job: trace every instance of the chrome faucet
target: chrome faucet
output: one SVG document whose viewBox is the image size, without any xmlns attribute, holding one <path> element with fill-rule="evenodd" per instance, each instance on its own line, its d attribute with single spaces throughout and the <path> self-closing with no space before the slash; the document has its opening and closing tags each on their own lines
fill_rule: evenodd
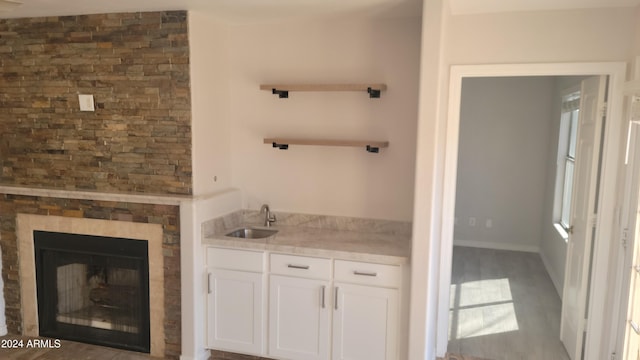
<svg viewBox="0 0 640 360">
<path fill-rule="evenodd" d="M 265 217 L 264 226 L 269 227 L 276 221 L 276 217 L 275 214 L 272 214 L 268 205 L 264 204 L 260 209 L 260 213 L 265 213 Z"/>
</svg>

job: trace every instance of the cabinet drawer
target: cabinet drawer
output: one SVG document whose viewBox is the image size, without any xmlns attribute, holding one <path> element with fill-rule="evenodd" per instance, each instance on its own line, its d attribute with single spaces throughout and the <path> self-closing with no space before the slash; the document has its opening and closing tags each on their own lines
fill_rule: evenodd
<svg viewBox="0 0 640 360">
<path fill-rule="evenodd" d="M 270 259 L 270 272 L 274 274 L 288 275 L 321 279 L 330 279 L 331 275 L 331 260 L 329 259 L 300 256 L 280 254 L 271 254 Z"/>
<path fill-rule="evenodd" d="M 359 284 L 399 288 L 401 284 L 402 278 L 401 270 L 400 266 L 369 263 L 339 260 L 335 260 L 335 281 L 339 281 Z"/>
<path fill-rule="evenodd" d="M 264 252 L 251 251 L 245 250 L 230 249 L 211 247 L 207 247 L 207 267 L 254 272 L 263 272 L 264 256 Z"/>
</svg>

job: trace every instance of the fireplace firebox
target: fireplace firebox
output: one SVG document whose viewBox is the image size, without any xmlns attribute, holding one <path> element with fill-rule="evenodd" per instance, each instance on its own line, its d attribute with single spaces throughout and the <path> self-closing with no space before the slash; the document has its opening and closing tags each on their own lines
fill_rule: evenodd
<svg viewBox="0 0 640 360">
<path fill-rule="evenodd" d="M 140 240 L 44 231 L 34 231 L 39 335 L 149 353 L 150 347 L 149 276 L 148 242 Z"/>
</svg>

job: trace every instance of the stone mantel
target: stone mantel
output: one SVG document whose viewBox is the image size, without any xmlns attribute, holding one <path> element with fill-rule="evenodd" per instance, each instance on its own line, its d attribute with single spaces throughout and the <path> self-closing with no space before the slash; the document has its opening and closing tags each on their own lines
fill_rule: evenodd
<svg viewBox="0 0 640 360">
<path fill-rule="evenodd" d="M 194 196 L 182 195 L 144 194 L 138 193 L 113 193 L 93 191 L 54 189 L 35 187 L 29 187 L 13 185 L 0 185 L 0 194 L 6 194 L 28 196 L 46 197 L 68 199 L 92 200 L 103 201 L 124 202 L 146 204 L 171 205 L 179 205 L 183 202 L 193 200 Z"/>
</svg>

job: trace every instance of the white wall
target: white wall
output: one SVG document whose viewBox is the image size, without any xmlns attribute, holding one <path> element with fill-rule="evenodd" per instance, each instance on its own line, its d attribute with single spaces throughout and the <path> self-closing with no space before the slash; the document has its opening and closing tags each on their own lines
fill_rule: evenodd
<svg viewBox="0 0 640 360">
<path fill-rule="evenodd" d="M 413 184 L 417 104 L 420 19 L 351 19 L 265 24 L 237 25 L 228 27 L 231 58 L 230 86 L 231 96 L 230 124 L 233 184 L 244 192 L 244 207 L 258 209 L 262 203 L 270 203 L 273 210 L 410 221 L 412 216 Z M 333 83 L 385 82 L 389 89 L 378 99 L 370 99 L 366 93 L 345 93 L 291 92 L 287 100 L 258 89 L 261 83 Z M 377 154 L 368 153 L 362 148 L 302 146 L 291 145 L 287 151 L 277 150 L 263 143 L 263 137 L 279 137 L 388 140 L 391 146 Z"/>
<path fill-rule="evenodd" d="M 433 310 L 437 305 L 439 292 L 433 288 L 445 289 L 448 284 L 436 283 L 443 276 L 438 266 L 447 256 L 447 249 L 440 248 L 443 221 L 453 221 L 441 218 L 445 147 L 447 118 L 449 71 L 452 64 L 558 63 L 563 62 L 626 61 L 629 57 L 631 34 L 637 20 L 636 14 L 628 9 L 607 9 L 457 16 L 451 16 L 448 12 L 449 4 L 447 0 L 425 1 L 422 44 L 421 74 L 418 128 L 414 222 L 412 273 L 420 277 L 412 279 L 412 309 L 411 360 L 431 359 L 437 341 L 437 353 L 442 356 L 446 348 L 446 338 L 436 338 L 435 324 L 438 316 Z"/>
<path fill-rule="evenodd" d="M 190 61 L 192 112 L 192 162 L 194 195 L 210 194 L 224 190 L 232 186 L 230 148 L 231 138 L 229 104 L 230 100 L 229 51 L 227 28 L 210 14 L 190 11 L 188 15 L 189 23 Z"/>
<path fill-rule="evenodd" d="M 638 6 L 635 11 L 636 16 L 634 38 L 632 44 L 632 54 L 634 57 L 636 56 L 640 56 L 640 6 Z M 633 58 L 630 60 L 635 60 L 635 58 Z"/>
<path fill-rule="evenodd" d="M 551 147 L 550 135 L 554 82 L 553 77 L 507 77 L 503 78 L 468 78 L 463 81 L 460 126 L 456 199 L 456 222 L 454 240 L 460 245 L 535 252 L 539 251 L 542 234 L 541 228 L 546 180 L 548 152 Z M 469 223 L 469 218 L 475 218 L 475 226 Z"/>
<path fill-rule="evenodd" d="M 180 204 L 181 238 L 180 258 L 181 264 L 181 331 L 182 335 L 180 360 L 205 360 L 209 358 L 209 352 L 206 348 L 206 305 L 207 291 L 206 283 L 207 279 L 205 254 L 202 249 L 202 224 L 209 220 L 241 209 L 241 193 L 237 190 L 228 190 L 211 195 L 185 200 Z"/>
<path fill-rule="evenodd" d="M 636 19 L 634 10 L 626 8 L 530 12 L 451 16 L 447 30 L 447 60 L 453 64 L 518 63 L 553 62 L 619 61 L 628 59 L 629 50 L 629 36 L 634 32 Z"/>
<path fill-rule="evenodd" d="M 358 18 L 280 22 L 276 24 L 225 24 L 207 15 L 190 12 L 190 39 L 191 43 L 194 151 L 194 182 L 197 194 L 207 193 L 231 186 L 243 190 L 243 207 L 258 209 L 262 203 L 269 203 L 275 211 L 283 211 L 410 221 L 412 216 L 414 163 L 415 157 L 420 26 L 420 18 L 386 19 Z M 266 91 L 258 90 L 261 83 L 338 83 L 383 82 L 389 86 L 379 99 L 370 99 L 366 93 L 290 93 L 289 99 L 280 99 Z M 287 152 L 263 144 L 263 138 L 276 136 L 310 138 L 388 140 L 391 146 L 377 154 L 367 153 L 364 148 L 301 146 L 291 145 Z"/>
</svg>

